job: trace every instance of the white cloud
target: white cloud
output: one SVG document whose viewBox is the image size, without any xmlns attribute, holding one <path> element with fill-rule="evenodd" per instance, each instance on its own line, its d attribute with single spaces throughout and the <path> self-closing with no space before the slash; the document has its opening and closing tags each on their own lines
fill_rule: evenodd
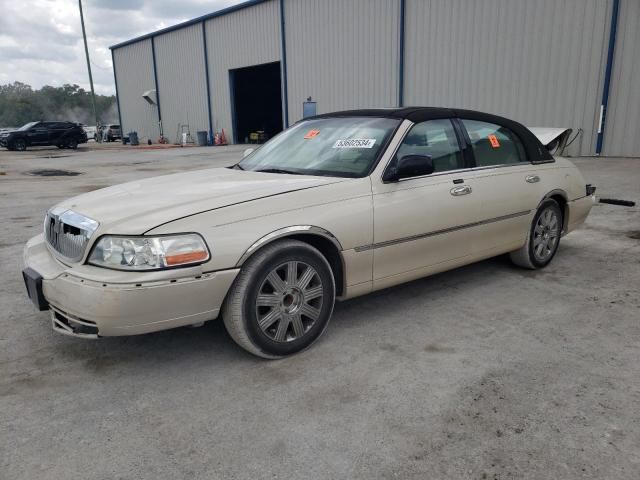
<svg viewBox="0 0 640 480">
<path fill-rule="evenodd" d="M 77 0 L 24 0 L 19 2 L 3 0 L 0 21 L 0 84 L 19 81 L 37 88 L 47 85 L 77 84 L 88 90 L 89 86 Z M 235 0 L 82 0 L 95 88 L 97 93 L 113 94 L 115 90 L 109 46 L 240 2 Z"/>
</svg>

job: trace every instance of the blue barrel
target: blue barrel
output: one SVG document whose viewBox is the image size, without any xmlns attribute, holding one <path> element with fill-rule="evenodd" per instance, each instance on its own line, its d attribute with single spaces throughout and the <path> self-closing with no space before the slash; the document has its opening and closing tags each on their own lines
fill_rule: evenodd
<svg viewBox="0 0 640 480">
<path fill-rule="evenodd" d="M 131 145 L 139 145 L 139 140 L 137 132 L 133 131 L 131 132 L 129 132 L 129 140 Z"/>
</svg>

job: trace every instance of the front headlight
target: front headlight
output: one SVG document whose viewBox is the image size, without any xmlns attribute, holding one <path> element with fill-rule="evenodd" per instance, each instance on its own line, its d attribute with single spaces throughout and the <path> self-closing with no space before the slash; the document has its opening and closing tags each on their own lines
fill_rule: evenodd
<svg viewBox="0 0 640 480">
<path fill-rule="evenodd" d="M 147 236 L 128 237 L 118 236 L 102 236 L 93 249 L 88 260 L 91 265 L 122 270 L 156 270 L 204 263 L 209 260 L 210 254 L 206 244 L 200 235 L 193 233 L 157 237 Z"/>
</svg>

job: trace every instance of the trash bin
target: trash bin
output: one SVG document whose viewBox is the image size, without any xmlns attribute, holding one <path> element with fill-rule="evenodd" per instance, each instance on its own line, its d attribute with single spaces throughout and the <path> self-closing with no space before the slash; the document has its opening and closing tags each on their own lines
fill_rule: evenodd
<svg viewBox="0 0 640 480">
<path fill-rule="evenodd" d="M 139 145 L 139 141 L 137 132 L 133 131 L 131 132 L 129 132 L 129 141 L 131 145 Z"/>
<path fill-rule="evenodd" d="M 199 146 L 206 146 L 208 145 L 208 141 L 207 136 L 208 138 L 208 132 L 206 131 L 197 131 L 197 141 Z"/>
</svg>

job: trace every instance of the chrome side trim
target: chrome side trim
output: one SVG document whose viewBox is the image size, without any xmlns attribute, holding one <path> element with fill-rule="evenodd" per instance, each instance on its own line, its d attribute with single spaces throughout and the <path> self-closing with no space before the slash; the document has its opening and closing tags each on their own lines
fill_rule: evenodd
<svg viewBox="0 0 640 480">
<path fill-rule="evenodd" d="M 320 227 L 309 225 L 294 225 L 276 230 L 264 236 L 252 244 L 244 253 L 236 264 L 235 266 L 239 267 L 256 251 L 263 246 L 275 240 L 295 234 L 299 233 L 312 234 L 321 236 L 331 241 L 339 251 L 343 250 L 342 246 L 336 237 L 328 231 Z"/>
<path fill-rule="evenodd" d="M 514 218 L 527 215 L 531 213 L 531 210 L 524 211 L 515 213 L 481 221 L 435 231 L 386 241 L 372 244 L 355 247 L 355 252 L 361 252 L 365 251 L 418 240 L 434 236 L 483 225 Z"/>
</svg>

